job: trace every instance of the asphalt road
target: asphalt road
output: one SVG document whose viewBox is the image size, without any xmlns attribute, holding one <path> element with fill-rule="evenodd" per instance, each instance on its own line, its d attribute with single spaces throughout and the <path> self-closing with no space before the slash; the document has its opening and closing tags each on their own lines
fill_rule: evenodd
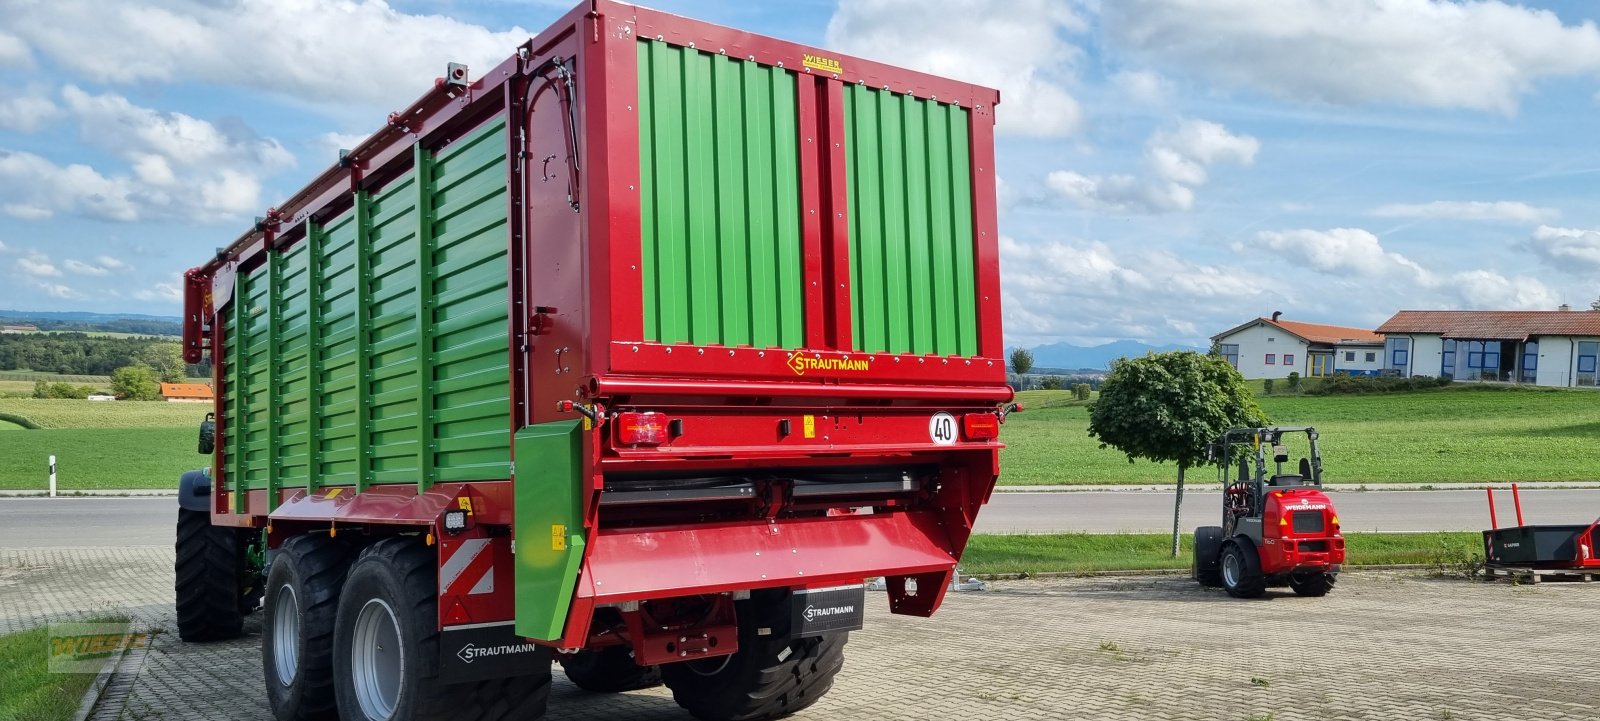
<svg viewBox="0 0 1600 721">
<path fill-rule="evenodd" d="M 176 509 L 175 498 L 0 498 L 0 548 L 55 546 L 80 547 L 165 546 L 173 544 Z M 1064 493 L 997 493 L 979 517 L 978 532 L 1160 532 L 1171 528 L 1173 496 L 1172 492 L 1068 492 Z M 1393 491 L 1337 492 L 1331 494 L 1345 531 L 1415 532 L 1445 530 L 1472 531 L 1489 527 L 1484 492 L 1477 491 Z M 1525 520 L 1531 524 L 1588 524 L 1600 516 L 1600 490 L 1529 490 L 1522 493 Z M 1183 528 L 1216 523 L 1220 510 L 1219 493 L 1186 493 Z M 1497 492 L 1501 525 L 1514 525 L 1515 514 L 1509 493 Z"/>
</svg>

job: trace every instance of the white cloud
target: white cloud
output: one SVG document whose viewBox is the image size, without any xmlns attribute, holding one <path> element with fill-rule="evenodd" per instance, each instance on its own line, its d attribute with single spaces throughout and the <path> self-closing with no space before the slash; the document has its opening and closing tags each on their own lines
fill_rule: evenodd
<svg viewBox="0 0 1600 721">
<path fill-rule="evenodd" d="M 66 71 L 95 83 L 128 84 L 207 82 L 253 87 L 313 101 L 363 102 L 400 107 L 425 91 L 450 61 L 466 62 L 475 73 L 483 73 L 510 56 L 532 33 L 516 26 L 499 32 L 439 15 L 414 15 L 396 9 L 381 0 L 322 2 L 315 0 L 239 0 L 231 3 L 202 0 L 155 0 L 145 3 L 106 3 L 99 0 L 55 0 L 48 2 L 7 4 L 7 26 Z"/>
<path fill-rule="evenodd" d="M 65 299 L 79 298 L 82 295 L 70 287 L 59 283 L 40 282 L 36 282 L 31 285 L 52 298 Z"/>
<path fill-rule="evenodd" d="M 0 206 L 0 213 L 24 220 L 41 220 L 53 217 L 54 212 L 48 208 L 30 204 L 5 204 Z"/>
<path fill-rule="evenodd" d="M 120 221 L 135 221 L 140 214 L 138 205 L 131 196 L 130 186 L 126 178 L 108 178 L 87 165 L 77 164 L 61 166 L 34 154 L 0 149 L 0 192 L 24 202 L 7 203 L 3 209 L 14 217 L 37 220 L 51 217 L 57 212 L 66 212 L 103 220 Z"/>
<path fill-rule="evenodd" d="M 114 270 L 126 269 L 128 267 L 126 263 L 116 258 L 109 256 L 101 255 L 94 259 L 96 264 L 103 268 Z"/>
<path fill-rule="evenodd" d="M 1270 290 L 1260 284 L 1241 284 L 1236 281 L 1245 274 L 1239 269 L 1195 263 L 1164 251 L 1112 247 L 1100 241 L 1060 240 L 1026 243 L 1002 235 L 1000 245 L 1008 342 L 1041 342 L 1065 338 L 1093 342 L 1120 338 L 1161 339 L 1176 337 L 1196 339 L 1238 322 L 1234 317 L 1238 305 L 1266 305 Z"/>
<path fill-rule="evenodd" d="M 49 98 L 43 95 L 16 91 L 7 91 L 0 101 L 0 129 L 31 133 L 43 126 L 45 122 L 60 115 L 60 108 Z"/>
<path fill-rule="evenodd" d="M 1115 73 L 1108 78 L 1110 84 L 1126 97 L 1141 104 L 1159 106 L 1167 104 L 1175 92 L 1170 80 L 1158 73 L 1150 71 L 1135 71 L 1123 70 Z"/>
<path fill-rule="evenodd" d="M 1592 273 L 1600 270 L 1600 230 L 1595 230 L 1541 226 L 1523 244 L 1543 261 L 1555 268 L 1573 273 Z"/>
<path fill-rule="evenodd" d="M 20 38 L 8 32 L 0 31 L 0 67 L 17 67 L 26 68 L 32 66 L 32 60 L 31 53 L 26 43 Z"/>
<path fill-rule="evenodd" d="M 1250 245 L 1298 264 L 1274 269 L 1285 276 L 1304 269 L 1336 279 L 1337 289 L 1322 281 L 1316 284 L 1326 294 L 1352 298 L 1352 306 L 1417 307 L 1483 309 L 1522 309 L 1553 308 L 1559 295 L 1539 279 L 1526 276 L 1509 277 L 1496 271 L 1481 269 L 1442 273 L 1425 268 L 1401 254 L 1385 249 L 1375 235 L 1360 228 L 1338 228 L 1326 231 L 1312 230 L 1265 231 L 1257 234 Z"/>
<path fill-rule="evenodd" d="M 1102 18 L 1108 44 L 1146 62 L 1156 62 L 1224 84 L 1257 88 L 1287 98 L 1344 105 L 1379 103 L 1516 112 L 1520 97 L 1542 79 L 1600 74 L 1600 32 L 1592 23 L 1565 25 L 1555 13 L 1496 1 L 1461 3 L 1436 0 L 1371 0 L 1353 3 L 1322 0 L 1119 0 L 1102 4 Z"/>
<path fill-rule="evenodd" d="M 1130 175 L 1088 176 L 1069 171 L 1054 171 L 1045 179 L 1048 188 L 1078 207 L 1105 212 L 1125 214 L 1180 212 L 1192 209 L 1195 202 L 1195 189 L 1209 182 L 1208 167 L 1219 164 L 1250 165 L 1261 147 L 1259 141 L 1251 136 L 1233 134 L 1222 125 L 1206 120 L 1191 119 L 1181 122 L 1176 128 L 1156 132 L 1146 142 L 1144 162 L 1155 178 L 1142 178 Z"/>
<path fill-rule="evenodd" d="M 74 259 L 68 259 L 63 262 L 63 266 L 68 272 L 79 275 L 100 277 L 109 276 L 112 268 L 104 267 L 92 263 L 88 263 Z"/>
<path fill-rule="evenodd" d="M 1511 201 L 1488 202 L 1478 201 L 1434 201 L 1429 203 L 1411 204 L 1387 204 L 1373 209 L 1372 215 L 1380 217 L 1435 219 L 1471 221 L 1498 221 L 1522 223 L 1532 223 L 1553 220 L 1559 217 L 1560 212 L 1554 208 L 1537 207 L 1523 202 Z"/>
<path fill-rule="evenodd" d="M 1369 278 L 1392 277 L 1408 277 L 1419 280 L 1428 274 L 1421 266 L 1402 255 L 1385 250 L 1377 237 L 1368 231 L 1356 228 L 1336 228 L 1328 231 L 1313 230 L 1263 231 L 1257 234 L 1253 242 L 1256 247 L 1267 250 L 1321 272 L 1337 275 Z"/>
<path fill-rule="evenodd" d="M 1046 137 L 1071 135 L 1082 125 L 1082 110 L 1069 89 L 1081 51 L 1063 38 L 1063 33 L 1085 31 L 1086 23 L 1066 1 L 1022 0 L 1001 3 L 996 0 L 951 0 L 932 8 L 919 0 L 856 0 L 842 2 L 827 25 L 826 46 L 863 57 L 996 88 L 1001 91 L 1001 105 L 996 114 L 999 132 Z"/>
<path fill-rule="evenodd" d="M 48 256 L 39 252 L 34 252 L 17 259 L 16 266 L 20 271 L 27 275 L 37 277 L 62 277 L 62 271 L 56 267 Z"/>
<path fill-rule="evenodd" d="M 142 289 L 133 293 L 134 299 L 151 302 L 182 303 L 183 299 L 182 289 L 178 285 L 169 283 L 156 283 L 152 288 Z"/>
</svg>

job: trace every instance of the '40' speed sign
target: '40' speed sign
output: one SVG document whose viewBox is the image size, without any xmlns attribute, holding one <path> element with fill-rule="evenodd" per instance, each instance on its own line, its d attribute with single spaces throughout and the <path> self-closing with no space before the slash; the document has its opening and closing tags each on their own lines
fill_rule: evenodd
<svg viewBox="0 0 1600 721">
<path fill-rule="evenodd" d="M 938 412 L 931 417 L 929 423 L 929 435 L 931 440 L 935 445 L 946 446 L 955 444 L 957 440 L 957 428 L 955 418 L 948 412 Z"/>
</svg>

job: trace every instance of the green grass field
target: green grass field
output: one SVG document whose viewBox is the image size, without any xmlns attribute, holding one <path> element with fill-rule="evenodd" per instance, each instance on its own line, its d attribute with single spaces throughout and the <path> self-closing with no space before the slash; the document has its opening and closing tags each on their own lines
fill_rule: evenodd
<svg viewBox="0 0 1600 721">
<path fill-rule="evenodd" d="M 54 373 L 25 370 L 5 370 L 0 372 L 0 382 L 12 382 L 27 383 L 30 391 L 35 381 L 42 380 L 49 382 L 67 382 L 76 384 L 109 385 L 110 381 L 109 376 L 86 375 L 65 375 Z"/>
<path fill-rule="evenodd" d="M 1191 534 L 1181 536 L 1182 551 L 1177 559 L 1170 557 L 1170 534 L 1092 534 L 1056 534 L 974 535 L 959 565 L 964 573 L 984 575 L 1167 569 L 1185 569 L 1191 566 Z M 1466 565 L 1482 555 L 1482 535 L 1469 532 L 1433 533 L 1352 533 L 1346 535 L 1348 565 L 1426 564 L 1448 569 Z"/>
<path fill-rule="evenodd" d="M 0 416 L 27 418 L 41 429 L 8 431 L 0 440 L 0 490 L 46 489 L 48 456 L 57 455 L 58 491 L 68 492 L 78 490 L 175 487 L 180 473 L 207 465 L 208 460 L 194 452 L 198 425 L 211 406 L 203 404 L 177 404 L 161 402 L 97 402 L 70 400 L 0 399 Z"/>
<path fill-rule="evenodd" d="M 1274 424 L 1315 426 L 1321 431 L 1326 481 L 1334 483 L 1536 481 L 1600 480 L 1600 394 L 1585 390 L 1511 388 L 1491 386 L 1460 386 L 1436 391 L 1388 395 L 1346 396 L 1266 396 L 1258 399 Z M 1073 485 L 1176 482 L 1176 467 L 1140 461 L 1131 464 L 1115 449 L 1103 449 L 1087 434 L 1088 410 L 1084 405 L 1048 406 L 1050 392 L 1037 391 L 1035 404 L 1008 419 L 1000 437 L 1009 447 L 1002 453 L 1002 485 Z M 1213 482 L 1213 469 L 1196 469 L 1190 479 Z"/>
<path fill-rule="evenodd" d="M 94 673 L 54 673 L 49 670 L 50 638 L 48 626 L 22 632 L 0 635 L 0 668 L 4 668 L 4 680 L 0 684 L 0 721 L 66 721 L 74 717 L 83 697 L 97 677 Z M 106 623 L 126 625 L 128 619 L 120 617 L 91 619 L 85 623 Z"/>
<path fill-rule="evenodd" d="M 124 428 L 195 428 L 212 406 L 202 403 L 171 403 L 156 401 L 130 401 L 94 402 L 85 400 L 13 398 L 0 400 L 0 414 L 20 416 L 33 422 L 41 428 L 53 429 Z"/>
</svg>

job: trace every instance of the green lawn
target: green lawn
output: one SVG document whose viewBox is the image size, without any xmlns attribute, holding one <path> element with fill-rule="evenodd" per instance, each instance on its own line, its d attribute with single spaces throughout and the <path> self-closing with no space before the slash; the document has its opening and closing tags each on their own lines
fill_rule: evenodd
<svg viewBox="0 0 1600 721">
<path fill-rule="evenodd" d="M 46 489 L 48 456 L 57 455 L 58 491 L 66 492 L 77 490 L 175 487 L 181 473 L 207 465 L 208 459 L 195 453 L 198 424 L 210 407 L 204 404 L 176 404 L 161 402 L 96 402 L 72 400 L 0 399 L 0 417 L 11 416 L 27 419 L 41 429 L 7 432 L 0 441 L 0 490 Z"/>
<path fill-rule="evenodd" d="M 24 430 L 25 427 L 16 423 L 4 419 L 0 419 L 0 431 L 15 430 Z"/>
<path fill-rule="evenodd" d="M 4 669 L 0 684 L 0 721 L 65 721 L 74 717 L 84 695 L 97 676 L 92 673 L 51 673 L 47 665 L 50 650 L 48 628 L 42 627 L 28 631 L 0 635 L 0 669 Z M 126 619 L 100 619 L 91 622 L 125 623 Z"/>
<path fill-rule="evenodd" d="M 1182 551 L 1176 560 L 1170 556 L 1170 534 L 1096 534 L 1055 534 L 974 535 L 959 565 L 964 574 L 1031 574 L 1051 572 L 1090 572 L 1122 570 L 1184 569 L 1191 567 L 1191 534 L 1181 536 Z M 1346 535 L 1348 565 L 1428 564 L 1448 568 L 1459 567 L 1482 555 L 1482 534 L 1468 532 L 1443 533 L 1352 533 Z"/>
<path fill-rule="evenodd" d="M 161 401 L 118 401 L 110 402 L 64 399 L 0 398 L 0 416 L 9 415 L 25 418 L 42 428 L 76 429 L 81 428 L 196 428 L 212 406 L 204 403 L 169 403 Z"/>
<path fill-rule="evenodd" d="M 1326 481 L 1337 483 L 1409 482 L 1407 483 L 1600 480 L 1600 394 L 1586 390 L 1461 386 L 1434 391 L 1387 395 L 1343 396 L 1264 396 L 1258 400 L 1273 422 L 1288 425 L 1314 425 L 1321 431 Z M 1034 407 L 1009 417 L 1000 437 L 1009 447 L 1002 453 L 1002 485 L 1173 483 L 1176 478 L 1176 466 L 1128 461 L 1114 449 L 1101 449 L 1087 433 L 1087 406 Z M 1212 482 L 1215 472 L 1200 468 L 1197 481 Z"/>
</svg>

